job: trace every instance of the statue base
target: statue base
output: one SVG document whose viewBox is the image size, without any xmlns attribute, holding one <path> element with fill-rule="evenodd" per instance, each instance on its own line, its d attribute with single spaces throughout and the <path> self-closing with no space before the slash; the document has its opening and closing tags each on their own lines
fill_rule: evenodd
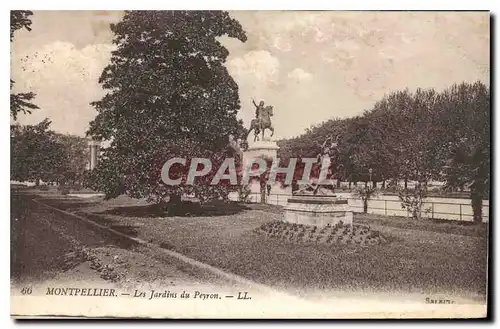
<svg viewBox="0 0 500 329">
<path fill-rule="evenodd" d="M 251 143 L 250 142 L 247 150 L 243 152 L 243 156 L 245 167 L 251 159 L 253 159 L 261 157 L 268 158 L 273 160 L 277 158 L 277 151 L 279 148 L 275 141 L 265 140 L 263 141 L 258 141 Z"/>
<path fill-rule="evenodd" d="M 284 222 L 320 227 L 333 226 L 340 222 L 341 222 L 345 225 L 353 226 L 353 213 L 348 204 L 348 200 L 338 198 L 334 195 L 303 195 L 297 194 L 289 198 L 287 204 L 284 209 Z"/>
</svg>

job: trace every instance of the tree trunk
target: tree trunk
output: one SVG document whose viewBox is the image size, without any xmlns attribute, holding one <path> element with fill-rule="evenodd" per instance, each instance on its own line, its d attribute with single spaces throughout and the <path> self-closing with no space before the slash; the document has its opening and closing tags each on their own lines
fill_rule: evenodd
<svg viewBox="0 0 500 329">
<path fill-rule="evenodd" d="M 405 192 L 408 188 L 408 180 L 406 177 L 404 180 L 404 186 Z"/>
<path fill-rule="evenodd" d="M 260 190 L 261 198 L 260 203 L 265 204 L 266 202 L 266 184 L 262 184 L 261 182 L 260 186 Z"/>
<path fill-rule="evenodd" d="M 364 198 L 363 201 L 363 211 L 366 215 L 368 208 L 368 198 Z"/>
<path fill-rule="evenodd" d="M 35 182 L 35 186 L 38 187 L 40 186 L 40 178 L 36 178 Z"/>
<path fill-rule="evenodd" d="M 352 182 L 350 180 L 349 183 L 349 189 L 351 189 Z"/>
<path fill-rule="evenodd" d="M 176 205 L 181 203 L 182 199 L 181 195 L 179 194 L 171 194 L 169 198 L 169 204 L 173 204 L 172 205 L 176 204 Z"/>
<path fill-rule="evenodd" d="M 382 182 L 382 188 L 385 189 L 386 185 L 385 186 L 386 182 L 384 179 Z"/>
<path fill-rule="evenodd" d="M 365 183 L 365 189 L 368 185 L 368 182 L 366 180 Z"/>
<path fill-rule="evenodd" d="M 378 187 L 377 186 L 377 181 L 375 180 L 372 181 L 373 187 L 374 188 Z"/>
<path fill-rule="evenodd" d="M 181 213 L 182 203 L 182 198 L 181 194 L 173 194 L 169 195 L 169 200 L 167 204 L 167 210 L 168 214 L 175 215 L 179 214 Z"/>
<path fill-rule="evenodd" d="M 471 188 L 471 203 L 473 211 L 473 221 L 476 223 L 481 223 L 482 221 L 482 204 L 483 196 L 474 184 Z"/>
</svg>

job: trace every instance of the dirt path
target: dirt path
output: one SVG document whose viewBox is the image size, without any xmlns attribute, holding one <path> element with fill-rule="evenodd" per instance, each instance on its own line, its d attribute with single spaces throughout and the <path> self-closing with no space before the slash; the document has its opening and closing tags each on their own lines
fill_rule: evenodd
<svg viewBox="0 0 500 329">
<path fill-rule="evenodd" d="M 46 286 L 70 284 L 73 286 L 81 284 L 103 285 L 117 287 L 125 291 L 137 289 L 185 288 L 202 286 L 206 289 L 215 289 L 220 291 L 222 286 L 232 287 L 223 281 L 173 259 L 169 259 L 131 241 L 118 237 L 73 218 L 59 214 L 32 201 L 29 196 L 13 195 L 11 211 L 11 272 L 12 294 L 20 295 L 22 287 L 33 287 L 33 293 L 43 293 Z"/>
</svg>

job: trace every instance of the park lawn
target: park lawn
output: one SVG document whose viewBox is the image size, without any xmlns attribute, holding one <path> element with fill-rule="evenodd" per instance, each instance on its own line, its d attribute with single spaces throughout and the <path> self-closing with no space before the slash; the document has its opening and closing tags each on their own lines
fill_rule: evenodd
<svg viewBox="0 0 500 329">
<path fill-rule="evenodd" d="M 424 218 L 420 220 L 399 216 L 386 216 L 374 214 L 364 214 L 360 213 L 355 215 L 357 223 L 369 225 L 378 225 L 403 229 L 427 231 L 441 233 L 445 233 L 478 237 L 486 237 L 488 234 L 488 223 L 481 223 L 477 224 L 470 221 L 455 221 L 443 219 L 432 219 Z"/>
<path fill-rule="evenodd" d="M 402 223 L 392 225 L 374 217 L 373 222 L 368 215 L 355 216 L 355 221 L 370 225 L 392 239 L 389 244 L 365 247 L 338 245 L 300 245 L 273 239 L 256 234 L 253 230 L 266 222 L 281 219 L 280 208 L 266 205 L 245 205 L 243 210 L 235 207 L 226 213 L 188 217 L 166 217 L 152 211 L 150 206 L 141 201 L 128 200 L 124 197 L 121 201 L 79 200 L 46 200 L 55 206 L 84 215 L 88 218 L 169 249 L 174 250 L 195 259 L 261 283 L 284 289 L 292 293 L 303 294 L 320 289 L 346 291 L 421 293 L 426 294 L 453 294 L 483 299 L 486 293 L 487 239 L 485 233 L 456 229 L 457 232 L 470 232 L 466 234 L 451 234 L 435 228 L 437 224 L 430 221 L 413 229 L 405 228 Z M 450 227 L 456 226 L 467 227 L 460 223 L 448 223 Z"/>
</svg>

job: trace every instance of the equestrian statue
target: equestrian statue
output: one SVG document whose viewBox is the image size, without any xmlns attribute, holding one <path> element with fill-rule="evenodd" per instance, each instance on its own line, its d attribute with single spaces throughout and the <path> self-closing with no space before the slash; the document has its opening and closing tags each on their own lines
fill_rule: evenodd
<svg viewBox="0 0 500 329">
<path fill-rule="evenodd" d="M 265 130 L 267 129 L 271 131 L 271 135 L 268 137 L 272 137 L 274 134 L 274 128 L 272 125 L 271 118 L 273 115 L 273 106 L 264 106 L 264 101 L 260 101 L 259 105 L 256 104 L 254 100 L 251 100 L 256 108 L 256 118 L 252 119 L 246 138 L 253 129 L 254 133 L 254 142 L 260 140 L 259 135 L 262 131 L 262 141 L 265 137 Z"/>
</svg>

